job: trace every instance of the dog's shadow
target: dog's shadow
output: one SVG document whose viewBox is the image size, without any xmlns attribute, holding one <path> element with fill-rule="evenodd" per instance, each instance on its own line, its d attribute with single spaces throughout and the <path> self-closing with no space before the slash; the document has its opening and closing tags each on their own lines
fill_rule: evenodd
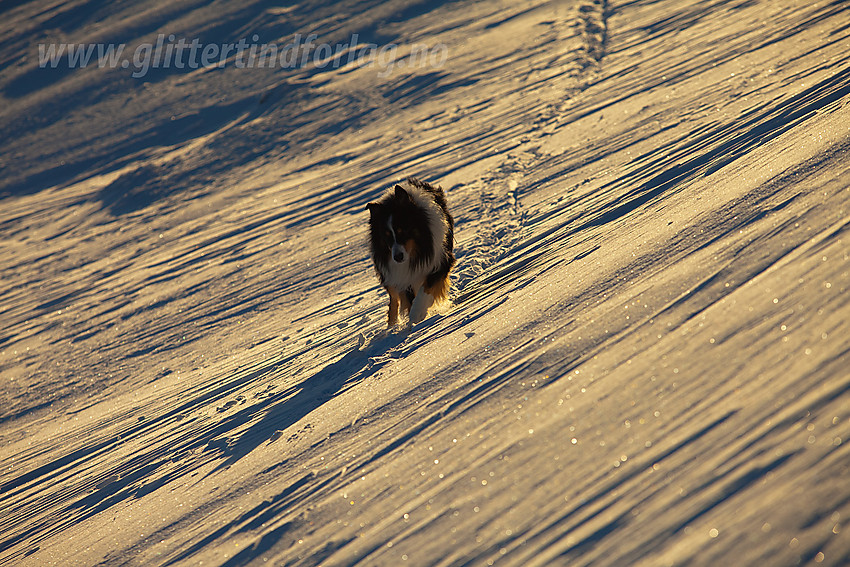
<svg viewBox="0 0 850 567">
<path fill-rule="evenodd" d="M 228 467 L 267 441 L 275 442 L 288 429 L 347 389 L 357 384 L 394 358 L 392 351 L 406 340 L 410 329 L 384 331 L 377 333 L 362 346 L 355 345 L 340 359 L 326 366 L 291 389 L 269 397 L 263 405 L 265 414 L 238 437 L 210 442 L 211 446 L 220 450 L 225 458 L 215 470 Z M 256 415 L 256 406 L 242 410 Z M 233 423 L 235 416 L 227 421 Z"/>
</svg>

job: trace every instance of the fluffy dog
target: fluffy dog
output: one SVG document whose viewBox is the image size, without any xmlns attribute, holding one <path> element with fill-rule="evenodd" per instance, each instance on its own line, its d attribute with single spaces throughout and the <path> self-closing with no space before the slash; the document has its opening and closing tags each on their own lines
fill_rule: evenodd
<svg viewBox="0 0 850 567">
<path fill-rule="evenodd" d="M 443 189 L 412 177 L 390 189 L 377 201 L 368 203 L 367 208 L 370 212 L 371 253 L 375 268 L 381 283 L 389 295 L 388 327 L 396 324 L 400 314 L 409 313 L 409 323 L 418 323 L 425 319 L 431 306 L 447 298 L 450 286 L 449 273 L 455 263 L 453 252 L 453 218 L 449 213 Z"/>
</svg>

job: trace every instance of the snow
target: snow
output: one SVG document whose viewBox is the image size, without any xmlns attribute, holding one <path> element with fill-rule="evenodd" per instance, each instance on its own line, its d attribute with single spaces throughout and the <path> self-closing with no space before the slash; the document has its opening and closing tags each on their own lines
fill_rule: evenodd
<svg viewBox="0 0 850 567">
<path fill-rule="evenodd" d="M 846 3 L 727 0 L 468 2 L 205 3 L 147 1 L 136 5 L 38 1 L 6 7 L 0 48 L 0 274 L 0 565 L 402 565 L 781 565 L 850 563 L 846 523 L 850 513 L 850 294 L 850 193 L 850 30 Z M 457 224 L 453 304 L 416 325 L 385 330 L 386 300 L 368 259 L 365 204 L 410 174 L 443 186 Z M 136 79 L 133 66 L 39 69 L 38 43 L 127 43 L 127 53 L 163 34 L 211 45 L 250 40 L 285 45 L 297 34 L 316 34 L 316 43 L 398 45 L 394 67 L 308 65 L 296 68 L 152 68 Z M 414 45 L 445 46 L 443 65 L 407 66 Z"/>
</svg>

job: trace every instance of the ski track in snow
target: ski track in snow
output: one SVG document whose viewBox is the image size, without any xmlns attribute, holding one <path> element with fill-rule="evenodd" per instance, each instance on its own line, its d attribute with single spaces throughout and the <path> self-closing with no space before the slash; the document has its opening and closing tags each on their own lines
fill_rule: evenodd
<svg viewBox="0 0 850 567">
<path fill-rule="evenodd" d="M 0 44 L 0 162 L 5 172 L 0 184 L 0 374 L 0 565 L 278 564 L 283 565 L 586 565 L 849 564 L 850 388 L 848 150 L 850 146 L 850 11 L 844 2 L 688 1 L 389 2 L 208 5 L 176 1 L 105 7 L 81 0 L 57 5 L 37 2 L 4 8 L 6 37 Z M 382 78 L 374 68 L 154 70 L 134 80 L 126 69 L 37 70 L 34 44 L 45 41 L 140 43 L 163 33 L 221 43 L 257 34 L 270 43 L 312 32 L 331 44 L 356 34 L 376 43 L 447 45 L 449 57 L 440 69 L 397 69 Z M 395 180 L 412 174 L 444 186 L 457 225 L 453 304 L 412 328 L 383 329 L 386 305 L 367 256 L 364 206 Z"/>
</svg>

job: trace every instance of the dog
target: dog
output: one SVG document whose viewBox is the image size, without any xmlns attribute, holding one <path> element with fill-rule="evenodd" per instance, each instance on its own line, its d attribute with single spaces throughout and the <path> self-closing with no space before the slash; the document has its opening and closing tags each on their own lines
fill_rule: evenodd
<svg viewBox="0 0 850 567">
<path fill-rule="evenodd" d="M 413 178 L 409 178 L 388 190 L 378 201 L 368 203 L 366 208 L 370 213 L 371 256 L 381 284 L 389 295 L 388 327 L 395 326 L 400 315 L 408 314 L 410 324 L 423 321 L 431 307 L 447 298 L 450 286 L 449 274 L 456 261 L 453 253 L 454 237 L 454 220 L 449 212 L 443 188 Z"/>
</svg>

